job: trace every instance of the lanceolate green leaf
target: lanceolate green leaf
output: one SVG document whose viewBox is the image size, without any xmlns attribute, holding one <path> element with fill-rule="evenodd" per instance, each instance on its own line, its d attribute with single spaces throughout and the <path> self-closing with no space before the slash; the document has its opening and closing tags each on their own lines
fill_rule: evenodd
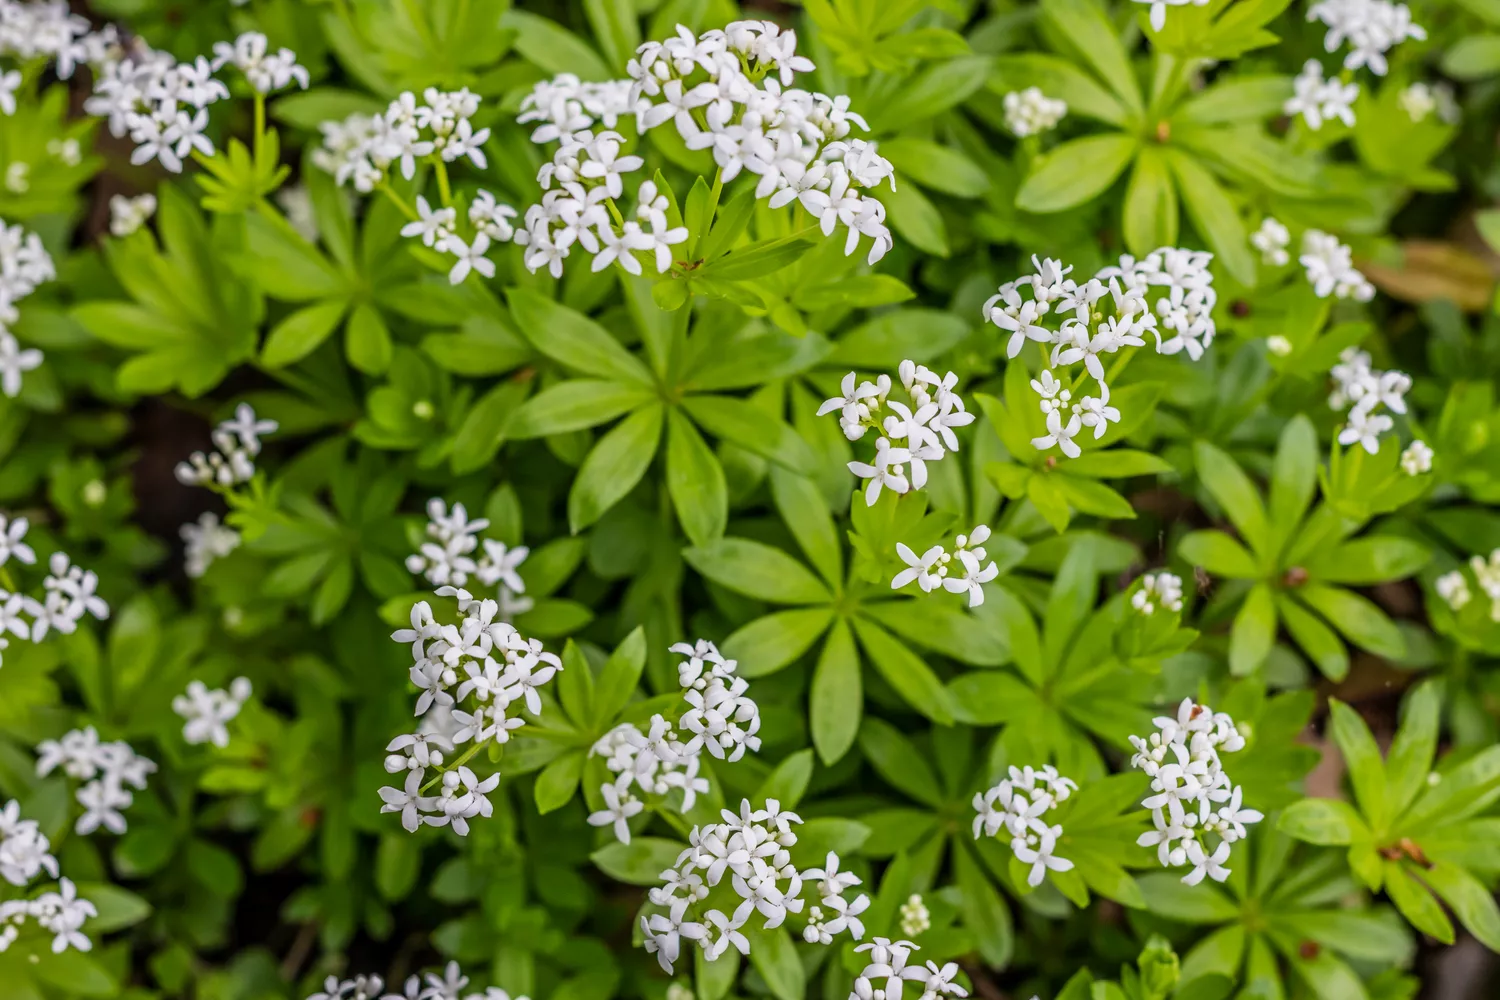
<svg viewBox="0 0 1500 1000">
<path fill-rule="evenodd" d="M 663 408 L 657 404 L 635 411 L 599 440 L 580 468 L 569 495 L 568 508 L 570 527 L 575 533 L 593 523 L 634 488 L 644 474 L 656 452 L 662 432 Z"/>
<path fill-rule="evenodd" d="M 1122 133 L 1110 133 L 1068 141 L 1058 146 L 1038 159 L 1016 196 L 1016 206 L 1032 213 L 1060 212 L 1088 201 L 1108 188 L 1125 169 L 1137 152 L 1139 143 L 1135 137 Z"/>
</svg>

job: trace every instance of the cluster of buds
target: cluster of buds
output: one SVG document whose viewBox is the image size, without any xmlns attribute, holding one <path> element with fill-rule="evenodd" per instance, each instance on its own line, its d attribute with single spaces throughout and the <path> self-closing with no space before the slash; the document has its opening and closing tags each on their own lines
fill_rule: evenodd
<svg viewBox="0 0 1500 1000">
<path fill-rule="evenodd" d="M 58 551 L 52 554 L 48 563 L 49 572 L 42 584 L 43 599 L 39 600 L 25 593 L 11 593 L 0 589 L 0 652 L 9 647 L 8 634 L 34 643 L 41 642 L 51 631 L 71 635 L 86 614 L 103 621 L 110 613 L 109 605 L 97 594 L 98 576 L 73 564 L 66 553 Z M 37 561 L 33 550 L 24 540 L 30 525 L 25 517 L 9 518 L 0 513 L 0 567 L 13 559 L 18 563 L 30 565 Z"/>
<path fill-rule="evenodd" d="M 193 452 L 186 461 L 178 463 L 175 470 L 176 478 L 185 485 L 202 486 L 226 490 L 250 480 L 255 474 L 255 460 L 262 448 L 261 437 L 275 432 L 279 425 L 273 420 L 258 418 L 250 404 L 241 403 L 236 408 L 234 418 L 219 423 L 211 435 L 216 451 L 209 453 Z"/>
<path fill-rule="evenodd" d="M 418 552 L 407 557 L 406 566 L 411 573 L 423 575 L 434 586 L 466 587 L 471 576 L 484 586 L 497 588 L 498 620 L 509 622 L 532 608 L 535 602 L 524 595 L 525 583 L 518 570 L 531 552 L 527 546 L 508 546 L 499 540 L 478 537 L 491 523 L 485 518 L 470 519 L 462 502 L 453 504 L 451 512 L 442 498 L 430 498 L 428 505 L 429 521 L 424 530 L 429 541 L 421 542 Z M 472 599 L 467 591 L 453 590 L 464 602 Z"/>
<path fill-rule="evenodd" d="M 899 365 L 898 375 L 911 405 L 889 398 L 894 384 L 889 376 L 882 373 L 875 382 L 856 382 L 856 374 L 850 371 L 841 382 L 841 395 L 824 400 L 816 413 L 821 416 L 838 410 L 841 429 L 850 441 L 860 441 L 871 428 L 877 432 L 876 451 L 872 462 L 848 462 L 849 470 L 865 481 L 866 504 L 873 507 L 884 487 L 900 494 L 925 486 L 927 475 L 926 463 L 943 459 L 949 453 L 958 451 L 958 440 L 954 430 L 975 420 L 954 389 L 959 377 L 951 371 L 944 377 L 908 359 Z M 909 480 L 906 473 L 906 465 L 912 466 Z"/>
<path fill-rule="evenodd" d="M 1215 713 L 1189 698 L 1182 701 L 1175 717 L 1159 717 L 1153 720 L 1158 729 L 1147 738 L 1132 735 L 1129 739 L 1137 751 L 1130 763 L 1150 776 L 1152 793 L 1141 803 L 1151 811 L 1155 829 L 1139 836 L 1138 845 L 1157 848 L 1158 860 L 1165 867 L 1193 866 L 1181 882 L 1194 886 L 1206 876 L 1222 883 L 1231 873 L 1226 866 L 1233 844 L 1246 837 L 1246 826 L 1261 821 L 1262 813 L 1242 807 L 1242 789 L 1231 781 L 1223 768 L 1219 754 L 1240 751 L 1246 743 L 1231 717 L 1223 713 Z M 1207 843 L 1209 835 L 1217 838 L 1217 846 Z"/>
<path fill-rule="evenodd" d="M 1488 558 L 1477 554 L 1470 558 L 1470 567 L 1479 588 L 1491 601 L 1489 616 L 1492 621 L 1500 622 L 1500 548 L 1496 548 Z M 1437 593 L 1455 613 L 1462 611 L 1472 600 L 1473 596 L 1462 569 L 1457 569 L 1438 577 L 1434 585 Z"/>
<path fill-rule="evenodd" d="M 86 810 L 76 821 L 75 832 L 85 836 L 101 826 L 113 833 L 123 834 L 128 826 L 120 812 L 133 804 L 133 796 L 126 785 L 142 791 L 146 788 L 148 775 L 158 770 L 154 762 L 138 754 L 124 741 L 101 742 L 95 729 L 91 726 L 81 730 L 70 731 L 58 740 L 46 740 L 37 746 L 37 775 L 44 776 L 59 768 L 71 779 L 84 782 L 76 791 L 76 800 Z"/>
<path fill-rule="evenodd" d="M 1181 612 L 1183 605 L 1183 590 L 1181 578 L 1174 574 L 1165 571 L 1153 574 L 1144 574 L 1140 579 L 1140 586 L 1132 596 L 1131 601 L 1132 607 L 1141 615 L 1152 616 L 1160 607 L 1174 613 Z"/>
</svg>

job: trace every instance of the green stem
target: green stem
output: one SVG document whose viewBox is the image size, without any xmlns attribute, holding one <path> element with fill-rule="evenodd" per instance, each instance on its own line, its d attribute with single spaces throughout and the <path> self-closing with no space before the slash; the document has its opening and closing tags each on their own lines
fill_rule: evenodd
<svg viewBox="0 0 1500 1000">
<path fill-rule="evenodd" d="M 450 207 L 452 202 L 451 190 L 445 162 L 438 155 L 435 159 L 435 169 L 439 187 L 440 195 L 443 207 Z"/>
<path fill-rule="evenodd" d="M 613 198 L 607 198 L 605 202 L 617 226 L 623 230 L 624 226 L 624 219 Z"/>
<path fill-rule="evenodd" d="M 421 218 L 415 209 L 396 193 L 387 181 L 381 183 L 378 187 L 398 208 L 409 220 L 415 221 Z"/>
<path fill-rule="evenodd" d="M 483 742 L 476 742 L 463 753 L 460 757 L 444 766 L 437 768 L 438 775 L 427 782 L 422 787 L 420 791 L 424 794 L 431 790 L 435 785 L 441 782 L 442 775 L 465 764 L 477 754 L 480 749 L 487 744 Z"/>
<path fill-rule="evenodd" d="M 254 126 L 253 147 L 254 161 L 259 165 L 264 134 L 266 129 L 266 111 L 265 96 L 257 91 L 254 98 Z"/>
</svg>

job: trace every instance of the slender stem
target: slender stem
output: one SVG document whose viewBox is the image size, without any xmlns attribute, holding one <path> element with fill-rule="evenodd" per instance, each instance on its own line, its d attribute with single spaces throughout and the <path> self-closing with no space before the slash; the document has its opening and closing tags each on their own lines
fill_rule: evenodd
<svg viewBox="0 0 1500 1000">
<path fill-rule="evenodd" d="M 259 165 L 264 134 L 266 129 L 266 111 L 265 96 L 257 91 L 254 98 L 254 125 L 253 148 L 255 162 Z"/>
<path fill-rule="evenodd" d="M 415 221 L 420 218 L 415 209 L 411 206 L 393 190 L 388 181 L 381 183 L 378 187 L 398 208 L 409 219 Z"/>
<path fill-rule="evenodd" d="M 435 169 L 439 187 L 440 195 L 443 207 L 450 207 L 452 202 L 451 190 L 445 162 L 438 155 L 435 159 Z"/>
<path fill-rule="evenodd" d="M 716 169 L 713 184 L 711 190 L 711 198 L 710 202 L 716 211 L 719 204 L 724 184 L 722 168 Z"/>
<path fill-rule="evenodd" d="M 3 586 L 6 591 L 10 593 L 15 593 L 17 589 L 15 582 L 8 569 L 0 566 L 0 586 Z"/>
<path fill-rule="evenodd" d="M 617 226 L 623 230 L 624 226 L 624 219 L 613 198 L 607 198 L 605 202 Z"/>
</svg>

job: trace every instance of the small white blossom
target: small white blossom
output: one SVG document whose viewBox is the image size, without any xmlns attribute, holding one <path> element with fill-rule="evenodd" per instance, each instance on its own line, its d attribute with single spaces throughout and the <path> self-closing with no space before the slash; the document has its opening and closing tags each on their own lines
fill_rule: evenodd
<svg viewBox="0 0 1500 1000">
<path fill-rule="evenodd" d="M 1069 109 L 1065 101 L 1047 97 L 1040 88 L 1033 86 L 1018 92 L 1008 92 L 1003 99 L 1003 109 L 1007 128 L 1019 138 L 1055 129 Z"/>
</svg>

